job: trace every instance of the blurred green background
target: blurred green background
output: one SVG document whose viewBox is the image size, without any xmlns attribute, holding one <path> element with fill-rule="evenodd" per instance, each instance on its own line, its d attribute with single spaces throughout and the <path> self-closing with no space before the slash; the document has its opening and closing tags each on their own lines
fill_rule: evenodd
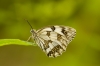
<svg viewBox="0 0 100 66">
<path fill-rule="evenodd" d="M 34 29 L 38 29 L 49 25 L 61 25 L 70 26 L 76 29 L 77 31 L 76 37 L 75 38 L 68 46 L 67 51 L 60 56 L 56 58 L 48 58 L 42 50 L 37 46 L 27 46 L 11 45 L 0 47 L 0 66 L 100 66 L 100 0 L 0 0 L 0 39 L 19 39 L 24 40 L 26 41 L 31 34 L 29 31 L 30 31 L 30 27 L 24 19 L 26 19 L 30 22 Z"/>
</svg>

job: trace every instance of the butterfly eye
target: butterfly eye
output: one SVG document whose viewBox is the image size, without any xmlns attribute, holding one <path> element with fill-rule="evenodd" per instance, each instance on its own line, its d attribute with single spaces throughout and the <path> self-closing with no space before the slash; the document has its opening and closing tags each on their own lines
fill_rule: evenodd
<svg viewBox="0 0 100 66">
<path fill-rule="evenodd" d="M 32 29 L 29 31 L 32 33 L 34 33 L 34 30 Z"/>
<path fill-rule="evenodd" d="M 30 32 L 36 34 L 36 30 L 32 29 L 31 28 Z"/>
</svg>

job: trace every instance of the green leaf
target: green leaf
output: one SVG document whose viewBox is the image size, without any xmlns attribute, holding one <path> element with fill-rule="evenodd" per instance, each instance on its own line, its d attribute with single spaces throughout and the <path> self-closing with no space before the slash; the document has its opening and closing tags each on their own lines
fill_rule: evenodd
<svg viewBox="0 0 100 66">
<path fill-rule="evenodd" d="M 37 45 L 31 42 L 29 42 L 17 39 L 0 39 L 0 46 L 11 45 L 11 44 L 15 45 L 13 44 L 18 45 L 22 45 L 29 46 L 34 45 L 32 46 L 37 46 Z"/>
</svg>

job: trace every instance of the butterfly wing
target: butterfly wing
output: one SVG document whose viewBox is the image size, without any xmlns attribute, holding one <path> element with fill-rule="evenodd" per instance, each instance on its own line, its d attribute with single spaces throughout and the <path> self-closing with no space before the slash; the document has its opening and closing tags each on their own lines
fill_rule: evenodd
<svg viewBox="0 0 100 66">
<path fill-rule="evenodd" d="M 59 56 L 66 50 L 67 46 L 72 40 L 75 36 L 76 32 L 77 31 L 73 28 L 65 26 L 48 26 L 50 27 L 46 27 L 41 29 L 37 31 L 37 37 L 38 35 L 36 42 L 39 46 L 47 55 L 47 56 L 51 57 L 55 57 Z"/>
</svg>

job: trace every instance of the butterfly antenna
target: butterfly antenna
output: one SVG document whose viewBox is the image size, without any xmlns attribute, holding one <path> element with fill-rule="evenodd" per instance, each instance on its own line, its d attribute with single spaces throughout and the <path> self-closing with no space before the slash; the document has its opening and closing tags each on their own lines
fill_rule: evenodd
<svg viewBox="0 0 100 66">
<path fill-rule="evenodd" d="M 30 24 L 28 20 L 26 20 L 29 25 L 30 25 L 31 29 L 33 29 L 32 25 Z"/>
</svg>

